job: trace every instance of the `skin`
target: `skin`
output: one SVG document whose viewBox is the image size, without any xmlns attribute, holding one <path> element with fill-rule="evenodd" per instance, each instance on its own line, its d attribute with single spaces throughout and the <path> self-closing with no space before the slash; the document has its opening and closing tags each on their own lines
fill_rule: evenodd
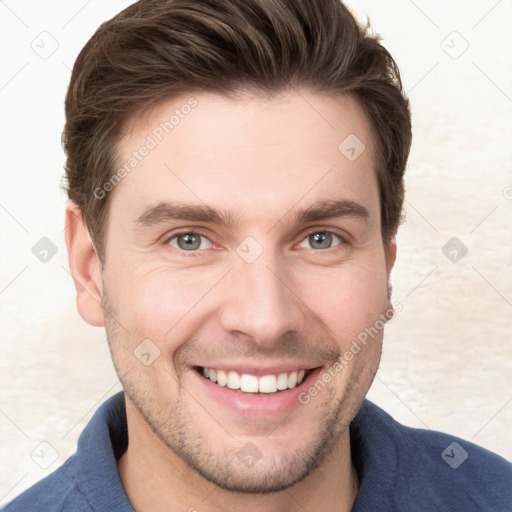
<svg viewBox="0 0 512 512">
<path fill-rule="evenodd" d="M 346 352 L 357 335 L 391 310 L 388 283 L 397 248 L 393 239 L 388 243 L 388 258 L 380 232 L 380 210 L 370 125 L 358 102 L 351 96 L 329 97 L 301 89 L 265 99 L 247 95 L 229 99 L 205 93 L 195 95 L 197 106 L 113 191 L 106 241 L 106 260 L 102 266 L 76 205 L 68 202 L 66 238 L 80 315 L 92 325 L 105 327 L 114 364 L 125 391 L 130 446 L 118 462 L 119 475 L 136 511 L 192 510 L 205 511 L 236 510 L 294 511 L 299 510 L 350 511 L 359 487 L 351 458 L 348 425 L 356 414 L 372 382 L 379 363 L 382 346 L 382 330 L 306 405 L 299 405 L 284 417 L 248 417 L 218 405 L 199 384 L 193 365 L 220 367 L 225 361 L 255 364 L 294 362 L 329 368 L 338 356 Z M 135 222 L 147 206 L 161 201 L 210 207 L 231 213 L 231 224 L 173 219 L 151 226 L 138 226 Z M 121 166 L 155 128 L 189 98 L 183 97 L 164 102 L 131 122 L 117 152 Z M 350 200 L 367 209 L 368 217 L 345 216 L 295 223 L 294 214 L 321 201 Z M 367 148 L 355 161 L 349 161 L 337 148 L 349 134 L 356 134 Z M 249 264 L 235 250 L 248 236 L 256 240 L 263 252 Z M 201 248 L 191 251 L 179 250 L 177 231 L 203 234 Z M 161 353 L 146 367 L 133 353 L 145 338 Z M 241 462 L 236 453 L 250 441 L 260 451 L 261 459 L 251 468 Z M 313 249 L 309 233 L 335 232 L 331 247 Z"/>
</svg>

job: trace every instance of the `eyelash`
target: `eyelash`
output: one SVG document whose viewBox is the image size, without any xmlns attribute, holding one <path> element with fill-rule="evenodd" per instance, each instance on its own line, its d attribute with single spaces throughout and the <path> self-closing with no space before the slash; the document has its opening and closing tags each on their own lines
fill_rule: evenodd
<svg viewBox="0 0 512 512">
<path fill-rule="evenodd" d="M 347 245 L 347 236 L 340 231 L 332 228 L 315 228 L 308 231 L 302 235 L 299 241 L 294 244 L 294 247 L 300 244 L 308 237 L 314 234 L 321 233 L 326 233 L 334 235 L 340 240 L 340 243 L 332 247 L 325 249 L 316 249 L 310 248 L 309 250 L 315 253 L 326 253 L 333 249 L 335 249 Z M 194 230 L 184 230 L 173 234 L 165 238 L 163 243 L 168 246 L 186 256 L 191 256 L 193 257 L 198 255 L 205 250 L 212 250 L 210 249 L 204 249 L 192 251 L 186 251 L 178 249 L 175 247 L 170 246 L 170 241 L 182 235 L 190 234 L 202 236 L 210 241 L 214 245 L 215 245 L 208 236 L 199 230 Z"/>
<path fill-rule="evenodd" d="M 347 245 L 347 237 L 341 231 L 331 228 L 316 228 L 308 231 L 305 234 L 301 235 L 301 239 L 293 246 L 297 246 L 310 236 L 314 234 L 325 233 L 333 235 L 337 237 L 340 242 L 334 246 L 326 249 L 319 249 L 309 248 L 309 251 L 313 251 L 315 254 L 322 253 L 326 254 L 331 252 L 333 250 L 339 250 L 343 246 Z"/>
</svg>

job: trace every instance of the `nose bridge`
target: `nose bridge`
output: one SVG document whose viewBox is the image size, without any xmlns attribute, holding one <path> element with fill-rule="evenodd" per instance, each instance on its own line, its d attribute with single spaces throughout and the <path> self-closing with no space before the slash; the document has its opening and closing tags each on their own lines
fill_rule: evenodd
<svg viewBox="0 0 512 512">
<path fill-rule="evenodd" d="M 238 259 L 230 276 L 228 299 L 224 304 L 221 319 L 222 326 L 228 332 L 249 335 L 254 342 L 262 346 L 271 346 L 281 336 L 290 331 L 301 331 L 303 324 L 303 309 L 300 305 L 300 301 L 288 287 L 286 275 L 274 254 L 266 251 L 257 260 L 249 263 L 242 258 Z"/>
</svg>

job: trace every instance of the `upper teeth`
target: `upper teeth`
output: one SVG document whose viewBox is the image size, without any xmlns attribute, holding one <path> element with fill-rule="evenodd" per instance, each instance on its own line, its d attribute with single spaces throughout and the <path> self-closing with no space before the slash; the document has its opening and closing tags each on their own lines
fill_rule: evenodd
<svg viewBox="0 0 512 512">
<path fill-rule="evenodd" d="M 281 373 L 277 375 L 267 375 L 260 377 L 247 374 L 243 374 L 233 371 L 225 371 L 217 369 L 203 368 L 203 375 L 207 378 L 221 386 L 226 386 L 235 390 L 239 389 L 244 392 L 255 393 L 273 393 L 279 390 L 283 390 L 295 387 L 303 381 L 305 374 L 305 370 L 300 370 L 287 373 Z"/>
</svg>

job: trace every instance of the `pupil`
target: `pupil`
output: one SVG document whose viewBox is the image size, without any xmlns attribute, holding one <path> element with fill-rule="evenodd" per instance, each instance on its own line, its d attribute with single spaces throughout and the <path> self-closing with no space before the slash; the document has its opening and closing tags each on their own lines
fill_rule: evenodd
<svg viewBox="0 0 512 512">
<path fill-rule="evenodd" d="M 328 233 L 316 233 L 309 236 L 311 246 L 316 249 L 322 249 L 329 248 L 332 243 L 332 235 Z"/>
</svg>

